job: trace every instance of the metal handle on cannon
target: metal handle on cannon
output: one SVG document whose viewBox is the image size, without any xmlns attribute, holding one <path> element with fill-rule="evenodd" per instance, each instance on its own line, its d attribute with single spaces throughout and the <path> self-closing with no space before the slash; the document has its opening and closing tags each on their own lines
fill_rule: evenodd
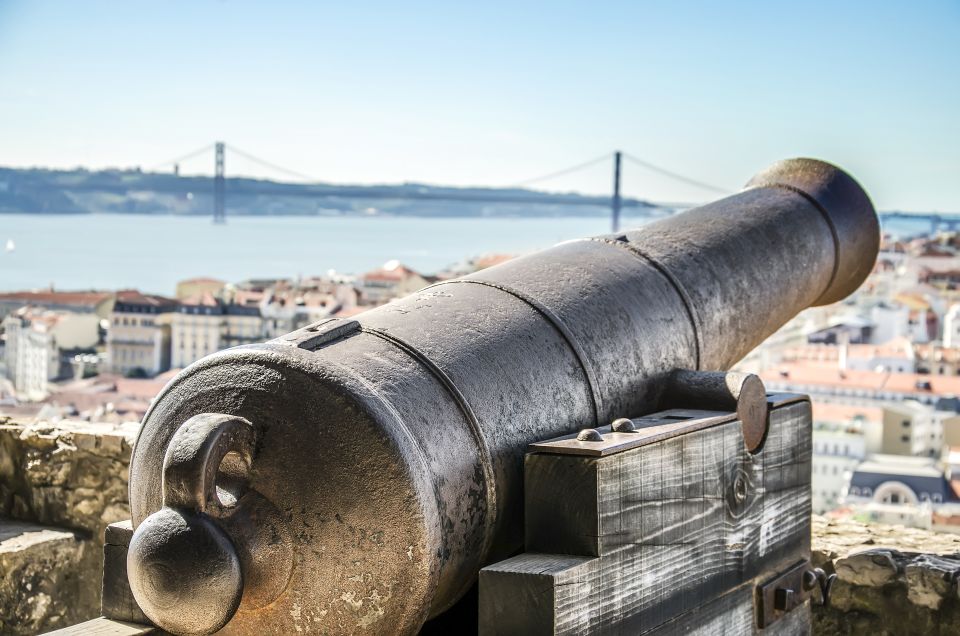
<svg viewBox="0 0 960 636">
<path fill-rule="evenodd" d="M 227 474 L 249 469 L 256 441 L 256 429 L 244 418 L 219 414 L 204 413 L 190 418 L 176 431 L 165 454 L 162 486 L 163 507 L 143 521 L 132 536 L 127 558 L 129 579 L 133 594 L 144 613 L 158 626 L 177 634 L 207 634 L 219 630 L 230 620 L 240 605 L 244 590 L 244 577 L 240 553 L 228 534 L 214 519 L 225 516 L 236 504 L 235 495 L 229 497 L 231 503 L 222 502 L 218 493 L 217 478 L 225 458 L 229 457 Z"/>
</svg>

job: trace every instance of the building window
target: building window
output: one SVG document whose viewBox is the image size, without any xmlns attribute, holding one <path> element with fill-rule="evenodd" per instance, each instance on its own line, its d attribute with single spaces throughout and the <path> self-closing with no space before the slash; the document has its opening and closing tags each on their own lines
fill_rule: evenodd
<svg viewBox="0 0 960 636">
<path fill-rule="evenodd" d="M 902 423 L 902 427 L 907 428 L 911 427 L 910 426 L 910 421 L 908 420 L 903 420 Z"/>
<path fill-rule="evenodd" d="M 903 435 L 902 437 L 901 435 L 901 441 L 904 443 L 909 443 L 910 439 L 911 438 L 907 435 Z"/>
<path fill-rule="evenodd" d="M 942 502 L 942 498 L 941 494 L 935 492 L 932 496 L 932 501 L 935 503 L 940 503 Z"/>
</svg>

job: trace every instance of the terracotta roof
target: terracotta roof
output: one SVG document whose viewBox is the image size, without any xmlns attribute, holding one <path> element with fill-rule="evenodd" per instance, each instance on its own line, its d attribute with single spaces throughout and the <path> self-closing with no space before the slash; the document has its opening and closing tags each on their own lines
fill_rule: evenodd
<svg viewBox="0 0 960 636">
<path fill-rule="evenodd" d="M 237 305 L 258 305 L 263 299 L 265 295 L 264 291 L 244 289 L 239 289 L 235 292 L 233 300 Z"/>
<path fill-rule="evenodd" d="M 960 361 L 960 347 L 947 347 L 930 343 L 918 344 L 915 347 L 918 357 L 924 360 L 931 360 L 937 362 L 956 362 Z"/>
<path fill-rule="evenodd" d="M 38 315 L 31 315 L 28 319 L 33 327 L 42 327 L 41 331 L 48 330 L 56 326 L 64 317 L 61 313 L 46 312 Z"/>
<path fill-rule="evenodd" d="M 847 357 L 853 359 L 864 359 L 880 357 L 893 358 L 901 357 L 907 359 L 911 358 L 911 350 L 914 346 L 907 337 L 897 337 L 881 345 L 867 344 L 853 344 L 847 345 Z M 836 345 L 818 344 L 811 344 L 790 348 L 784 351 L 783 356 L 784 361 L 839 361 L 840 346 Z"/>
<path fill-rule="evenodd" d="M 960 376 L 952 376 L 864 371 L 856 370 L 838 370 L 835 365 L 808 361 L 802 361 L 778 365 L 759 374 L 765 382 L 776 383 L 784 383 L 796 386 L 815 386 L 857 389 L 903 393 L 953 396 L 960 395 Z M 929 384 L 929 389 L 923 388 Z"/>
<path fill-rule="evenodd" d="M 220 305 L 219 301 L 215 298 L 213 294 L 208 291 L 188 297 L 182 301 L 182 305 L 216 307 Z"/>
<path fill-rule="evenodd" d="M 28 322 L 32 327 L 41 331 L 52 329 L 62 320 L 71 315 L 78 315 L 73 312 L 62 310 L 49 310 L 39 307 L 26 306 L 21 308 L 16 312 L 16 316 Z"/>
<path fill-rule="evenodd" d="M 46 304 L 92 306 L 110 298 L 113 294 L 109 292 L 88 291 L 80 292 L 36 291 L 18 291 L 20 292 L 0 293 L 0 303 L 9 301 L 40 305 Z"/>
<path fill-rule="evenodd" d="M 149 294 L 144 294 L 136 290 L 121 290 L 116 293 L 117 302 L 131 304 L 161 307 L 175 306 L 180 303 L 175 299 Z"/>
<path fill-rule="evenodd" d="M 891 374 L 884 386 L 885 390 L 897 392 L 921 392 L 938 395 L 960 395 L 960 377 L 953 376 L 912 374 Z M 929 383 L 930 389 L 919 389 L 917 384 Z"/>
<path fill-rule="evenodd" d="M 880 390 L 888 374 L 857 370 L 839 370 L 835 364 L 826 364 L 806 361 L 779 365 L 773 368 L 765 370 L 760 375 L 765 382 L 780 382 L 798 385 L 842 386 L 853 388 Z"/>
<path fill-rule="evenodd" d="M 854 406 L 820 402 L 815 400 L 812 404 L 813 417 L 815 421 L 820 421 L 834 423 L 847 423 L 858 419 L 862 419 L 873 422 L 881 422 L 883 414 L 881 407 L 872 407 Z"/>
<path fill-rule="evenodd" d="M 362 278 L 366 280 L 394 281 L 398 282 L 406 279 L 412 276 L 420 276 L 417 272 L 401 264 L 389 263 L 382 268 L 365 273 Z"/>
</svg>

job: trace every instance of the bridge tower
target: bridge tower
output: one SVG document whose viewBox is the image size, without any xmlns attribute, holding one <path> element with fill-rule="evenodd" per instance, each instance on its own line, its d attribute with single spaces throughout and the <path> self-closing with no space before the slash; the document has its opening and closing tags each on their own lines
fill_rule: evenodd
<svg viewBox="0 0 960 636">
<path fill-rule="evenodd" d="M 618 232 L 620 224 L 621 198 L 620 187 L 621 165 L 621 151 L 614 152 L 614 186 L 612 200 L 611 204 L 612 208 L 612 232 Z"/>
<path fill-rule="evenodd" d="M 224 142 L 216 142 L 215 147 L 215 164 L 214 187 L 214 210 L 213 217 L 214 223 L 220 224 L 225 223 L 225 169 L 224 164 L 225 146 Z"/>
</svg>

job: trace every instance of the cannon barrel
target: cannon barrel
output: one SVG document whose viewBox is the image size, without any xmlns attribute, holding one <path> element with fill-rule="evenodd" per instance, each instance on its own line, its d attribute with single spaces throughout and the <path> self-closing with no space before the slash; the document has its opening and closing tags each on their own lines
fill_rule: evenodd
<svg viewBox="0 0 960 636">
<path fill-rule="evenodd" d="M 415 633 L 426 620 L 452 606 L 475 581 L 479 568 L 522 548 L 522 456 L 532 442 L 655 410 L 669 375 L 677 370 L 726 370 L 804 308 L 838 301 L 856 289 L 872 269 L 880 243 L 877 216 L 864 190 L 844 171 L 817 160 L 781 161 L 752 179 L 741 193 L 625 233 L 571 241 L 455 280 L 445 281 L 351 319 L 326 320 L 264 344 L 239 347 L 207 357 L 182 372 L 159 395 L 144 420 L 130 463 L 130 501 L 134 527 L 127 563 L 133 595 L 149 618 L 172 633 L 290 633 L 297 631 L 382 633 Z"/>
</svg>

